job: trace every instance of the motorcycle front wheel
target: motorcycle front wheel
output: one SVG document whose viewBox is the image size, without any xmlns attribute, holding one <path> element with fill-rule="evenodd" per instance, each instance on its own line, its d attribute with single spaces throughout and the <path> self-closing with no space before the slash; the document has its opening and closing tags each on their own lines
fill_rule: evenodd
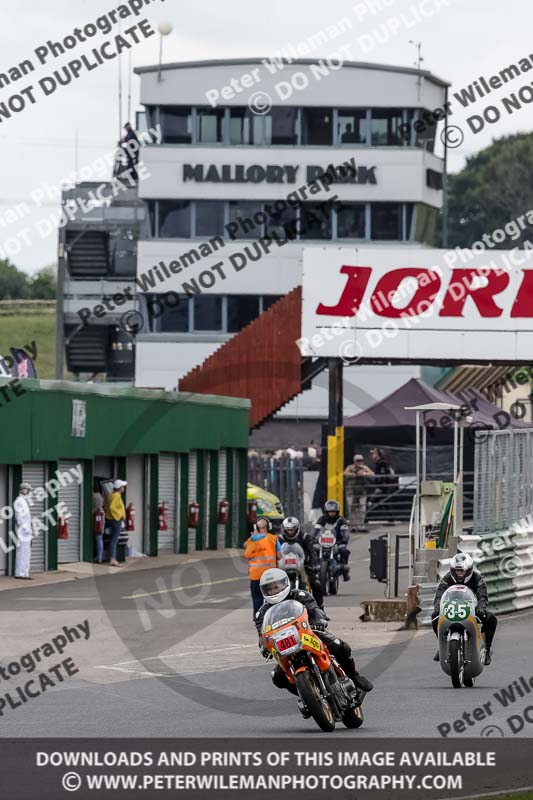
<svg viewBox="0 0 533 800">
<path fill-rule="evenodd" d="M 359 728 L 363 724 L 364 718 L 362 709 L 360 706 L 356 708 L 350 708 L 345 711 L 342 717 L 342 721 L 344 725 L 348 728 Z"/>
<path fill-rule="evenodd" d="M 320 564 L 320 574 L 319 576 L 322 593 L 324 596 L 328 596 L 329 572 L 329 566 L 330 566 L 328 561 L 323 560 Z"/>
<path fill-rule="evenodd" d="M 330 577 L 329 581 L 329 585 L 328 587 L 330 595 L 337 595 L 338 593 L 340 579 L 337 571 L 337 574 L 332 577 Z"/>
<path fill-rule="evenodd" d="M 448 655 L 452 684 L 454 688 L 463 688 L 464 663 L 463 658 L 462 643 L 459 639 L 453 639 L 449 641 L 448 650 Z"/>
<path fill-rule="evenodd" d="M 300 673 L 295 676 L 295 682 L 300 698 L 307 707 L 313 718 L 321 730 L 325 732 L 332 732 L 335 728 L 335 720 L 333 712 L 328 703 L 321 695 L 315 680 L 311 673 L 306 670 Z"/>
</svg>

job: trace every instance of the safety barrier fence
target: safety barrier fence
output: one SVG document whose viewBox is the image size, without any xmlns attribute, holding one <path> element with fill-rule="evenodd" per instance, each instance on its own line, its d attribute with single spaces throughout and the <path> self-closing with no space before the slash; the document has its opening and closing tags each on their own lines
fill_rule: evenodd
<svg viewBox="0 0 533 800">
<path fill-rule="evenodd" d="M 533 510 L 533 429 L 515 430 L 509 428 L 503 431 L 477 432 L 475 443 L 474 502 L 474 533 L 482 535 L 486 533 L 499 532 L 511 529 L 516 522 L 527 517 Z"/>
<path fill-rule="evenodd" d="M 458 551 L 469 554 L 473 558 L 475 566 L 481 573 L 487 585 L 490 609 L 497 613 L 507 613 L 533 607 L 533 520 L 517 524 L 510 529 L 483 535 L 463 535 L 459 537 Z M 420 585 L 419 591 L 420 606 L 422 610 L 418 617 L 419 624 L 423 626 L 430 625 L 433 607 L 433 599 L 438 583 Z M 438 576 L 440 580 L 448 573 L 452 557 L 438 560 Z"/>
<path fill-rule="evenodd" d="M 279 510 L 280 516 L 282 511 L 287 515 L 295 516 L 300 520 L 304 520 L 304 469 L 302 459 L 291 458 L 283 459 L 266 458 L 251 456 L 248 460 L 248 476 L 249 482 L 277 496 L 281 502 L 281 507 L 272 510 L 272 514 Z"/>
</svg>

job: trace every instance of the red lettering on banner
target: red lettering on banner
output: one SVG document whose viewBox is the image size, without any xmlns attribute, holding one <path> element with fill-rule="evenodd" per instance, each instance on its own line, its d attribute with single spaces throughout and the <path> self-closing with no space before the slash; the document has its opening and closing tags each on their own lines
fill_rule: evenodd
<svg viewBox="0 0 533 800">
<path fill-rule="evenodd" d="M 511 317 L 533 317 L 533 270 L 523 270 L 524 275 L 511 311 Z"/>
<path fill-rule="evenodd" d="M 452 271 L 452 278 L 443 301 L 439 316 L 444 317 L 463 317 L 464 308 L 467 297 L 471 297 L 475 303 L 482 317 L 500 317 L 503 311 L 494 301 L 494 295 L 499 294 L 508 286 L 510 278 L 508 273 L 498 270 L 476 269 L 458 269 Z M 484 277 L 487 281 L 487 285 L 476 288 L 471 287 L 474 277 Z"/>
<path fill-rule="evenodd" d="M 318 306 L 315 313 L 322 315 L 346 316 L 348 317 L 355 316 L 359 309 L 372 271 L 371 267 L 359 267 L 343 265 L 339 272 L 348 276 L 343 292 L 336 306 L 326 306 L 321 303 Z M 327 280 L 326 275 L 323 279 Z"/>
<path fill-rule="evenodd" d="M 408 267 L 393 269 L 381 275 L 371 295 L 369 304 L 373 313 L 382 317 L 396 318 L 423 314 L 433 304 L 441 286 L 441 275 L 429 268 Z M 467 298 L 472 299 L 481 318 L 500 318 L 506 309 L 496 304 L 495 297 L 506 289 L 510 282 L 510 274 L 500 269 L 476 268 L 451 270 L 450 280 L 439 311 L 439 317 L 462 318 Z M 372 268 L 342 265 L 340 273 L 346 275 L 347 279 L 338 302 L 330 307 L 319 302 L 315 314 L 320 315 L 355 317 L 359 311 L 372 273 Z M 533 318 L 533 269 L 522 270 L 523 278 L 509 315 L 513 318 Z M 414 278 L 418 284 L 411 299 L 403 308 L 394 307 L 391 302 L 398 297 L 400 284 L 407 278 Z M 472 286 L 476 278 L 485 280 L 485 285 Z"/>
<path fill-rule="evenodd" d="M 441 286 L 441 280 L 437 273 L 429 269 L 412 267 L 408 268 L 397 269 L 383 275 L 379 280 L 370 299 L 370 305 L 374 313 L 382 317 L 397 318 L 405 316 L 416 316 L 426 311 L 433 302 Z M 391 301 L 403 281 L 410 277 L 415 278 L 418 284 L 414 295 L 407 305 L 402 308 L 393 306 Z M 385 306 L 383 302 L 385 298 Z"/>
</svg>

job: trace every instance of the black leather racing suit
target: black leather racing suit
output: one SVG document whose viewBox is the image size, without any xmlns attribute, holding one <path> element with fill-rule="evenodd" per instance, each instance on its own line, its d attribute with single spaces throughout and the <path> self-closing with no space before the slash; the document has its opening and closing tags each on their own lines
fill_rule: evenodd
<svg viewBox="0 0 533 800">
<path fill-rule="evenodd" d="M 314 538 L 312 534 L 300 531 L 297 537 L 292 539 L 288 538 L 282 533 L 277 537 L 281 546 L 285 541 L 289 544 L 299 544 L 303 549 L 305 558 L 304 565 L 314 599 L 322 610 L 324 601 L 322 590 L 318 573 L 319 569 L 317 552 L 313 545 Z"/>
<path fill-rule="evenodd" d="M 327 623 L 324 611 L 319 608 L 311 593 L 299 590 L 291 590 L 286 599 L 299 601 L 307 610 L 310 625 L 316 636 L 322 640 L 330 652 L 336 659 L 346 674 L 357 686 L 360 678 L 355 666 L 350 645 L 332 634 L 325 631 Z M 294 685 L 290 684 L 279 664 L 272 670 L 272 682 L 279 688 L 284 688 L 297 696 L 297 691 Z M 259 636 L 261 636 L 262 625 L 265 614 L 273 606 L 265 602 L 256 614 L 255 623 Z"/>
<path fill-rule="evenodd" d="M 349 525 L 347 520 L 343 517 L 339 515 L 336 520 L 331 518 L 327 514 L 323 514 L 315 523 L 314 534 L 315 538 L 327 524 L 333 525 L 332 529 L 335 534 L 337 543 L 339 561 L 343 567 L 344 579 L 348 581 L 349 575 L 349 570 L 348 563 L 351 552 L 348 547 L 348 543 L 350 538 Z"/>
<path fill-rule="evenodd" d="M 451 586 L 458 584 L 467 586 L 475 595 L 477 600 L 477 604 L 476 611 L 483 623 L 482 630 L 485 635 L 486 646 L 490 651 L 497 625 L 497 620 L 496 616 L 487 610 L 488 602 L 488 594 L 487 587 L 483 578 L 480 573 L 474 570 L 469 580 L 463 584 L 460 580 L 456 580 L 450 572 L 441 580 L 437 588 L 434 600 L 434 607 L 432 619 L 432 624 L 435 634 L 438 635 L 437 630 L 438 622 L 440 611 L 440 600 L 445 591 Z"/>
</svg>

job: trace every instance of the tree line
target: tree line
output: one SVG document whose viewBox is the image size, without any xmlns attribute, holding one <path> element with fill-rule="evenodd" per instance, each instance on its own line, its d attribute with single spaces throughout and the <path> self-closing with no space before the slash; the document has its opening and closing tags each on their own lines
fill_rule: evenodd
<svg viewBox="0 0 533 800">
<path fill-rule="evenodd" d="M 33 275 L 29 275 L 7 260 L 0 260 L 0 300 L 37 299 L 56 299 L 56 278 L 55 269 L 53 265 L 45 266 Z"/>
</svg>

